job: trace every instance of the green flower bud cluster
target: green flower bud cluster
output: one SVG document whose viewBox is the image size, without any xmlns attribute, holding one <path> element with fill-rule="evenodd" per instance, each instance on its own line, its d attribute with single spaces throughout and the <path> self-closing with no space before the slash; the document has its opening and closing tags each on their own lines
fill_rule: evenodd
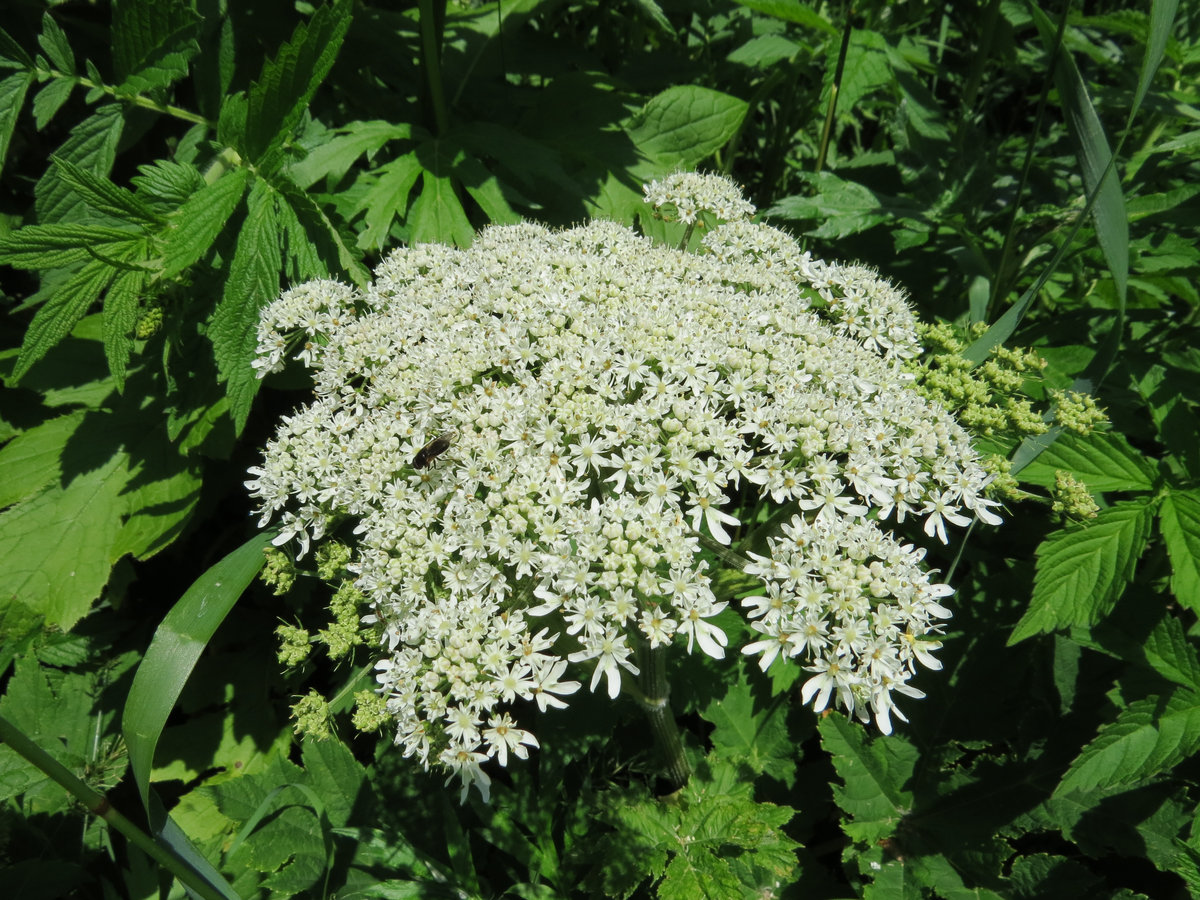
<svg viewBox="0 0 1200 900">
<path fill-rule="evenodd" d="M 949 323 L 918 324 L 918 332 L 927 350 L 925 355 L 908 363 L 909 370 L 917 378 L 915 388 L 922 394 L 951 411 L 972 432 L 988 436 L 1011 435 L 1021 437 L 1045 433 L 1049 427 L 1031 399 L 1021 394 L 1029 380 L 1038 378 L 1046 363 L 1032 350 L 1001 347 L 994 349 L 990 358 L 976 367 L 962 355 L 968 344 Z"/>
</svg>

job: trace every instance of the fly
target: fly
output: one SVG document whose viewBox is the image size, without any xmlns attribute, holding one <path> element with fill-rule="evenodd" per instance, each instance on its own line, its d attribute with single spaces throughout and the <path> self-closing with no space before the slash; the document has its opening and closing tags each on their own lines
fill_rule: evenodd
<svg viewBox="0 0 1200 900">
<path fill-rule="evenodd" d="M 418 450 L 412 461 L 413 468 L 422 469 L 427 468 L 442 454 L 450 447 L 453 439 L 453 432 L 445 432 L 435 437 Z"/>
</svg>

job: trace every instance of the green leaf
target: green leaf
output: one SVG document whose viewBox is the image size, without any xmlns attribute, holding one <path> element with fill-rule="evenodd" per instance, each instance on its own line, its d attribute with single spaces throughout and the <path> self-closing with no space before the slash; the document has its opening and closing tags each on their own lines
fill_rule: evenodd
<svg viewBox="0 0 1200 900">
<path fill-rule="evenodd" d="M 881 736 L 868 740 L 863 729 L 840 713 L 833 712 L 821 720 L 819 727 L 822 743 L 843 783 L 833 789 L 837 805 L 852 819 L 843 823 L 844 830 L 854 840 L 872 844 L 892 836 L 905 812 L 913 806 L 913 795 L 905 787 L 912 775 L 918 754 L 911 744 L 896 736 Z"/>
<path fill-rule="evenodd" d="M 370 282 L 370 273 L 362 264 L 357 253 L 347 244 L 347 239 L 310 195 L 284 176 L 269 176 L 267 180 L 272 188 L 277 191 L 277 209 L 283 230 L 286 234 L 287 257 L 291 276 L 297 282 L 319 277 L 327 277 L 332 273 L 344 273 L 362 287 Z"/>
<path fill-rule="evenodd" d="M 8 150 L 17 120 L 24 102 L 26 94 L 34 79 L 33 72 L 23 71 L 11 75 L 0 82 L 0 176 L 2 176 Z"/>
<path fill-rule="evenodd" d="M 1037 550 L 1037 568 L 1030 608 L 1018 623 L 1008 641 L 1010 646 L 1029 637 L 1074 625 L 1094 625 L 1108 613 L 1132 578 L 1136 565 L 1148 542 L 1155 502 L 1152 498 L 1142 502 L 1125 502 L 1101 511 L 1097 518 L 1085 524 L 1054 532 L 1045 539 Z"/>
<path fill-rule="evenodd" d="M 1054 485 L 1056 471 L 1061 470 L 1071 473 L 1095 492 L 1153 490 L 1158 480 L 1158 473 L 1154 464 L 1130 445 L 1125 437 L 1119 433 L 1093 432 L 1086 436 L 1065 432 L 1035 459 L 1021 470 L 1020 477 L 1023 482 L 1049 487 Z"/>
<path fill-rule="evenodd" d="M 35 63 L 32 57 L 4 30 L 0 28 L 0 59 L 9 63 L 8 67 L 19 67 L 29 70 L 35 69 Z"/>
<path fill-rule="evenodd" d="M 12 377 L 17 381 L 49 350 L 67 335 L 111 282 L 116 273 L 110 266 L 98 260 L 86 264 L 64 284 L 59 287 L 45 304 L 38 310 L 28 328 Z"/>
<path fill-rule="evenodd" d="M 204 180 L 194 166 L 169 160 L 161 159 L 138 167 L 139 174 L 132 177 L 130 181 L 140 192 L 173 207 L 183 204 L 194 194 L 206 186 Z"/>
<path fill-rule="evenodd" d="M 797 0 L 737 0 L 738 4 L 765 14 L 823 32 L 830 36 L 838 36 L 838 29 L 808 5 Z"/>
<path fill-rule="evenodd" d="M 129 230 L 97 226 L 67 224 L 63 225 L 29 225 L 0 238 L 0 261 L 17 268 L 36 269 L 62 268 L 89 258 L 88 248 L 97 248 L 106 243 L 127 241 L 137 233 Z"/>
<path fill-rule="evenodd" d="M 17 601 L 44 615 L 47 624 L 68 630 L 88 611 L 90 604 L 108 580 L 111 564 L 110 549 L 125 507 L 120 495 L 126 481 L 120 474 L 124 460 L 116 455 L 96 460 L 98 465 L 71 477 L 65 484 L 55 483 L 31 499 L 0 513 L 0 610 Z"/>
<path fill-rule="evenodd" d="M 1100 381 L 1110 365 L 1119 345 L 1124 323 L 1129 267 L 1129 232 L 1124 197 L 1115 167 L 1110 166 L 1113 156 L 1101 123 L 1073 57 L 1062 48 L 1056 46 L 1055 30 L 1050 21 L 1035 3 L 1030 0 L 1027 5 L 1049 53 L 1055 60 L 1053 72 L 1060 99 L 1066 113 L 1068 130 L 1076 144 L 1085 187 L 1089 196 L 1095 197 L 1091 211 L 1097 239 L 1113 279 L 1117 297 L 1117 318 L 1112 332 L 1088 369 L 1088 377 L 1094 382 Z"/>
<path fill-rule="evenodd" d="M 1194 612 L 1200 612 L 1200 491 L 1194 489 L 1187 491 L 1174 491 L 1166 494 L 1159 511 L 1159 524 L 1172 566 L 1171 581 L 1172 592 L 1181 604 Z"/>
<path fill-rule="evenodd" d="M 46 53 L 51 63 L 61 72 L 68 75 L 75 74 L 75 58 L 65 34 L 48 12 L 43 15 L 42 24 L 42 32 L 38 37 L 38 43 Z"/>
<path fill-rule="evenodd" d="M 1053 794 L 1058 796 L 1072 792 L 1133 785 L 1168 771 L 1200 749 L 1200 695 L 1190 690 L 1177 690 L 1167 697 L 1150 697 L 1133 703 L 1119 715 L 1116 721 L 1102 729 L 1073 762 Z"/>
<path fill-rule="evenodd" d="M 158 225 L 164 220 L 130 191 L 115 184 L 108 179 L 94 174 L 64 159 L 52 158 L 52 163 L 59 171 L 60 178 L 77 192 L 88 206 L 101 213 L 139 225 Z"/>
<path fill-rule="evenodd" d="M 123 107 L 116 103 L 110 103 L 99 108 L 89 117 L 72 128 L 70 136 L 53 154 L 57 158 L 71 162 L 97 175 L 104 176 L 111 171 L 124 125 Z M 81 198 L 60 176 L 57 168 L 49 166 L 35 187 L 36 207 L 39 222 L 61 224 L 86 218 L 89 214 Z"/>
<path fill-rule="evenodd" d="M 112 33 L 113 61 L 122 94 L 144 94 L 165 87 L 188 74 L 188 61 L 200 50 L 196 39 L 202 19 L 181 0 L 159 0 L 152 3 L 141 2 L 121 3 L 114 9 Z"/>
<path fill-rule="evenodd" d="M 1147 661 L 1156 672 L 1178 685 L 1200 691 L 1200 663 L 1196 649 L 1188 639 L 1178 618 L 1168 612 L 1159 621 L 1152 632 L 1145 640 L 1141 648 Z"/>
<path fill-rule="evenodd" d="M 68 99 L 76 84 L 73 78 L 59 77 L 46 83 L 35 96 L 32 105 L 36 128 L 41 132 Z"/>
<path fill-rule="evenodd" d="M 249 192 L 247 218 L 239 235 L 222 298 L 214 313 L 209 331 L 221 379 L 226 382 L 231 414 L 239 433 L 246 422 L 259 382 L 251 363 L 255 356 L 259 312 L 279 294 L 282 261 L 274 194 L 265 182 L 258 178 Z"/>
<path fill-rule="evenodd" d="M 367 226 L 359 239 L 359 246 L 365 249 L 381 249 L 387 244 L 391 227 L 396 218 L 407 210 L 408 198 L 415 183 L 424 171 L 415 153 L 405 155 L 382 166 L 374 174 L 374 180 L 360 198 L 355 211 L 367 210 L 363 220 Z"/>
<path fill-rule="evenodd" d="M 422 191 L 413 205 L 409 218 L 412 243 L 433 243 L 454 244 L 460 247 L 468 247 L 474 239 L 474 231 L 454 190 L 452 179 L 445 177 L 440 177 L 427 170 L 423 174 Z"/>
<path fill-rule="evenodd" d="M 239 168 L 229 172 L 188 199 L 169 220 L 169 226 L 164 235 L 165 241 L 163 279 L 169 279 L 179 274 L 199 260 L 208 252 L 242 198 L 249 175 L 248 170 Z"/>
<path fill-rule="evenodd" d="M 321 7 L 307 24 L 302 23 L 296 27 L 290 40 L 280 48 L 274 59 L 265 61 L 260 79 L 251 87 L 247 97 L 245 148 L 249 157 L 269 170 L 274 167 L 267 158 L 270 152 L 278 149 L 291 135 L 320 84 L 332 68 L 351 21 L 352 5 L 344 0 Z"/>
<path fill-rule="evenodd" d="M 640 151 L 663 167 L 693 167 L 725 146 L 737 132 L 749 109 L 747 102 L 735 97 L 700 86 L 675 86 L 667 89 L 650 100 L 626 129 Z"/>
<path fill-rule="evenodd" d="M 491 223 L 502 224 L 515 224 L 522 218 L 510 206 L 504 194 L 500 181 L 485 168 L 478 160 L 468 157 L 462 161 L 458 167 L 458 174 L 465 189 L 481 208 Z"/>
<path fill-rule="evenodd" d="M 381 120 L 357 121 L 332 133 L 336 136 L 326 138 L 302 159 L 292 164 L 288 170 L 289 177 L 302 188 L 307 188 L 324 178 L 336 182 L 341 180 L 360 156 L 373 154 L 389 142 L 395 140 L 408 140 L 412 138 L 413 126 L 403 123 L 393 123 Z"/>
<path fill-rule="evenodd" d="M 878 224 L 892 219 L 892 214 L 885 210 L 880 200 L 867 187 L 840 178 L 832 173 L 823 172 L 804 176 L 804 180 L 812 187 L 812 196 L 795 195 L 783 198 L 768 210 L 768 214 L 798 221 L 814 221 L 819 224 L 808 232 L 817 237 L 837 239 L 861 232 Z"/>
<path fill-rule="evenodd" d="M 766 772 L 784 782 L 794 776 L 796 766 L 793 743 L 789 736 L 785 720 L 787 704 L 777 703 L 765 711 L 755 713 L 750 688 L 744 683 L 731 688 L 723 698 L 714 699 L 701 715 L 716 727 L 710 737 L 715 753 L 727 759 L 746 764 L 755 774 Z"/>
<path fill-rule="evenodd" d="M 105 352 L 109 367 L 119 392 L 123 392 L 127 370 L 133 347 L 133 331 L 137 321 L 141 297 L 150 278 L 146 273 L 135 271 L 123 271 L 114 279 L 105 296 L 102 315 Z"/>
<path fill-rule="evenodd" d="M 0 449 L 0 509 L 31 498 L 61 475 L 60 461 L 66 441 L 75 433 L 83 419 L 84 412 L 76 412 L 53 418 L 18 435 Z"/>
<path fill-rule="evenodd" d="M 265 562 L 264 550 L 270 543 L 271 535 L 260 533 L 210 568 L 193 583 L 160 624 L 135 675 L 125 704 L 122 727 L 128 749 L 133 777 L 148 812 L 150 808 L 149 780 L 155 749 L 164 726 L 200 654 L 243 592 Z"/>
</svg>

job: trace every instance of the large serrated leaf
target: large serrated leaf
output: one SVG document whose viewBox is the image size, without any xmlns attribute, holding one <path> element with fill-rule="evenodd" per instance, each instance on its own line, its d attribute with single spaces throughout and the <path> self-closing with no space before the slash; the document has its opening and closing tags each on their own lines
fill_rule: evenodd
<svg viewBox="0 0 1200 900">
<path fill-rule="evenodd" d="M 117 273 L 109 265 L 95 260 L 84 265 L 79 272 L 56 290 L 54 294 L 36 313 L 26 332 L 19 356 L 13 371 L 13 379 L 18 380 L 55 345 L 66 336 L 99 297 Z"/>
<path fill-rule="evenodd" d="M 356 211 L 366 210 L 364 221 L 367 227 L 359 238 L 359 246 L 365 249 L 380 249 L 387 244 L 391 227 L 395 219 L 407 210 L 409 194 L 423 170 L 414 152 L 387 163 L 378 169 L 375 174 L 375 180 L 362 195 L 356 207 Z"/>
<path fill-rule="evenodd" d="M 641 151 L 661 166 L 691 168 L 719 150 L 733 138 L 750 108 L 748 103 L 736 97 L 699 86 L 675 86 L 667 89 L 650 100 L 628 129 L 630 136 Z"/>
<path fill-rule="evenodd" d="M 1166 698 L 1152 697 L 1132 703 L 1086 747 L 1074 761 L 1054 792 L 1056 796 L 1071 792 L 1136 784 L 1167 771 L 1200 749 L 1200 695 L 1192 691 L 1178 690 Z"/>
<path fill-rule="evenodd" d="M 125 505 L 119 496 L 126 480 L 120 476 L 122 457 L 112 456 L 99 465 L 74 476 L 64 485 L 54 484 L 31 499 L 0 514 L 0 611 L 11 603 L 20 603 L 44 615 L 47 624 L 69 630 L 86 612 L 106 582 L 111 568 L 110 548 Z"/>
<path fill-rule="evenodd" d="M 203 257 L 208 251 L 241 200 L 249 174 L 246 169 L 234 169 L 188 199 L 170 219 L 170 227 L 165 234 L 164 268 L 162 277 L 170 278 L 180 273 Z"/>
<path fill-rule="evenodd" d="M 278 295 L 282 262 L 274 193 L 264 181 L 256 180 L 249 193 L 247 218 L 239 235 L 223 296 L 214 313 L 209 332 L 221 378 L 226 381 L 231 413 L 238 433 L 245 423 L 260 382 L 251 364 L 257 346 L 257 327 L 260 310 Z"/>
<path fill-rule="evenodd" d="M 1154 464 L 1131 446 L 1120 433 L 1094 432 L 1086 436 L 1065 432 L 1035 459 L 1020 471 L 1021 481 L 1048 487 L 1054 485 L 1056 470 L 1062 470 L 1072 474 L 1095 492 L 1153 490 L 1158 477 Z"/>
<path fill-rule="evenodd" d="M 1200 612 L 1200 490 L 1170 492 L 1165 496 L 1159 512 L 1160 518 L 1159 523 L 1172 566 L 1171 583 L 1172 591 L 1181 604 L 1194 612 Z"/>
<path fill-rule="evenodd" d="M 64 446 L 68 439 L 78 428 L 84 416 L 82 411 L 53 418 L 18 435 L 0 449 L 0 509 L 32 497 L 59 476 L 61 472 L 60 462 Z"/>
<path fill-rule="evenodd" d="M 286 177 L 269 177 L 270 186 L 277 192 L 277 209 L 287 237 L 287 255 L 291 277 L 298 281 L 328 276 L 332 273 L 346 273 L 357 285 L 365 287 L 370 280 L 370 273 L 362 264 L 337 225 L 311 197 Z"/>
<path fill-rule="evenodd" d="M 1100 621 L 1111 609 L 1131 579 L 1137 563 L 1148 542 L 1154 507 L 1153 499 L 1141 502 L 1127 502 L 1104 510 L 1091 522 L 1056 532 L 1048 536 L 1038 549 L 1034 589 L 1029 609 L 1018 623 L 1009 639 L 1009 646 L 1029 637 L 1074 625 L 1093 625 Z"/>
<path fill-rule="evenodd" d="M 819 726 L 822 743 L 842 781 L 842 785 L 835 788 L 835 798 L 839 807 L 854 820 L 843 825 L 852 838 L 872 844 L 893 834 L 901 817 L 912 807 L 913 795 L 905 786 L 911 777 L 918 753 L 911 744 L 896 736 L 878 737 L 868 741 L 864 730 L 839 713 L 833 712 L 823 718 Z"/>
</svg>

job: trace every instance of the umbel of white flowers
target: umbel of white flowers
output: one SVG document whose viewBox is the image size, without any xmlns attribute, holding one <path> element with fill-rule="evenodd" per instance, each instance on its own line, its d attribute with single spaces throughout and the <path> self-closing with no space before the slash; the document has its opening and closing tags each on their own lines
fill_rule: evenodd
<svg viewBox="0 0 1200 900">
<path fill-rule="evenodd" d="M 762 581 L 761 593 L 740 600 L 757 639 L 740 648 L 766 668 L 793 660 L 811 673 L 800 695 L 819 712 L 833 702 L 890 734 L 895 695 L 924 696 L 908 683 L 920 664 L 933 670 L 948 589 L 922 567 L 924 551 L 896 539 L 888 524 L 920 518 L 926 533 L 946 542 L 946 525 L 999 520 L 981 493 L 989 481 L 963 427 L 914 390 L 901 364 L 921 352 L 912 312 L 897 289 L 868 269 L 816 261 L 782 231 L 748 221 L 754 210 L 725 178 L 685 174 L 646 186 L 648 203 L 687 223 L 708 211 L 728 220 L 706 233 L 700 254 L 671 249 L 605 220 L 558 232 L 531 224 L 486 228 L 468 250 L 427 244 L 396 250 L 379 266 L 366 292 L 322 279 L 289 290 L 263 312 L 258 334 L 259 374 L 277 371 L 292 353 L 313 371 L 316 400 L 282 422 L 247 486 L 260 503 L 262 526 L 274 519 L 303 552 L 338 526 L 356 535 L 351 570 L 382 635 L 377 678 L 403 752 L 489 795 L 485 761 L 525 757 L 538 740 L 510 717 L 517 701 L 558 708 L 580 687 L 575 671 L 615 699 L 635 666 L 632 642 L 682 646 L 721 659 L 729 638 L 712 619 L 729 605 L 715 596 L 701 540 L 727 545 L 751 522 L 784 521 L 745 568 Z"/>
</svg>

